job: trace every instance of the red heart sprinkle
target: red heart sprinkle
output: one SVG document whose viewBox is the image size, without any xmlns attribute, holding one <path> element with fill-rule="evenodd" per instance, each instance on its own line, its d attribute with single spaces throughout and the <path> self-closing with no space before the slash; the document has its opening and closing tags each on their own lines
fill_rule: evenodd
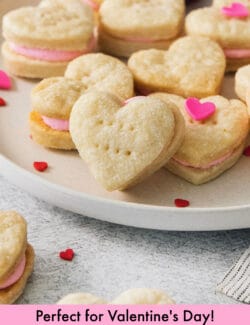
<svg viewBox="0 0 250 325">
<path fill-rule="evenodd" d="M 191 203 L 187 200 L 181 199 L 175 199 L 175 203 L 176 207 L 180 208 L 184 208 L 189 206 L 190 204 Z"/>
<path fill-rule="evenodd" d="M 74 251 L 71 249 L 69 248 L 64 251 L 61 251 L 59 254 L 60 258 L 64 260 L 71 261 L 73 260 L 74 256 Z"/>
<path fill-rule="evenodd" d="M 243 153 L 245 156 L 250 157 L 250 146 L 246 147 Z"/>
<path fill-rule="evenodd" d="M 33 165 L 36 170 L 40 172 L 44 172 L 48 167 L 48 163 L 46 162 L 34 162 Z"/>
<path fill-rule="evenodd" d="M 6 102 L 5 101 L 1 96 L 0 98 L 0 106 L 6 106 Z"/>
</svg>

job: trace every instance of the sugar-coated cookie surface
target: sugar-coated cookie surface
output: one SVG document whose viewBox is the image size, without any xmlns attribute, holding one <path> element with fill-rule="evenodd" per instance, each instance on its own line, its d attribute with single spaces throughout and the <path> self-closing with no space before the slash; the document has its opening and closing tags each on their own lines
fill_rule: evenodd
<svg viewBox="0 0 250 325">
<path fill-rule="evenodd" d="M 134 86 L 133 77 L 131 73 L 125 64 L 119 60 L 110 56 L 100 53 L 93 54 L 88 54 L 80 57 L 72 61 L 68 66 L 64 75 L 68 78 L 79 80 L 83 83 L 86 89 L 106 91 L 114 94 L 122 99 L 127 99 L 133 96 L 134 92 Z"/>
<path fill-rule="evenodd" d="M 244 101 L 245 103 L 246 99 L 246 95 L 249 88 L 250 90 L 250 65 L 245 65 L 247 66 L 244 66 L 239 69 L 238 70 L 235 75 L 235 90 L 240 99 Z"/>
<path fill-rule="evenodd" d="M 184 1 L 180 0 L 146 0 L 106 0 L 102 5 L 100 9 L 100 25 L 106 32 L 115 37 L 120 38 L 151 38 L 155 40 L 170 39 L 176 37 L 179 33 L 182 26 L 184 15 Z"/>
<path fill-rule="evenodd" d="M 185 25 L 186 31 L 189 35 L 204 36 L 216 41 L 220 44 L 224 51 L 227 59 L 227 71 L 235 71 L 242 66 L 250 63 L 250 10 L 250 4 L 245 10 L 249 14 L 245 17 L 238 17 L 234 11 L 230 9 L 230 16 L 223 14 L 223 4 L 221 7 L 217 4 L 216 6 L 203 8 L 192 11 L 186 18 L 186 23 Z"/>
<path fill-rule="evenodd" d="M 218 42 L 224 49 L 231 48 L 249 48 L 250 36 L 250 17 L 243 19 L 229 19 L 221 14 L 220 8 L 206 7 L 192 11 L 187 17 L 186 20 L 186 28 L 187 32 L 191 35 L 204 36 L 212 39 Z"/>
<path fill-rule="evenodd" d="M 249 7 L 250 7 L 250 5 L 249 0 L 237 0 L 239 1 L 233 0 L 213 0 L 212 5 L 220 8 L 224 6 L 230 6 L 231 4 L 236 2 L 241 3 Z"/>
<path fill-rule="evenodd" d="M 33 47 L 45 49 L 70 50 L 82 50 L 84 46 L 89 40 L 92 34 L 94 25 L 93 20 L 93 15 L 91 10 L 88 6 L 84 6 L 81 0 L 72 0 L 68 1 L 60 0 L 43 0 L 38 7 L 25 7 L 17 9 L 6 14 L 3 18 L 3 34 L 6 40 L 12 42 L 28 47 Z"/>
<path fill-rule="evenodd" d="M 183 0 L 146 0 L 106 0 L 102 5 L 100 9 L 99 28 L 99 44 L 102 51 L 106 53 L 121 57 L 128 57 L 133 53 L 139 50 L 152 48 L 161 49 L 167 49 L 173 40 L 181 33 L 183 25 L 185 9 L 185 5 Z"/>
<path fill-rule="evenodd" d="M 89 293 L 71 293 L 73 294 L 69 294 L 58 301 L 57 304 L 61 305 L 74 304 L 90 304 L 88 305 L 97 304 L 106 304 L 107 302 L 103 299 L 95 296 Z"/>
<path fill-rule="evenodd" d="M 117 297 L 110 302 L 108 302 L 100 298 L 88 293 L 76 293 L 70 294 L 66 296 L 57 302 L 57 304 L 125 304 L 123 305 L 132 304 L 147 304 L 151 305 L 162 304 L 172 304 L 176 303 L 163 291 L 157 289 L 145 288 L 134 288 L 126 291 L 122 293 Z"/>
<path fill-rule="evenodd" d="M 169 170 L 195 184 L 201 184 L 210 180 L 216 177 L 234 164 L 239 158 L 242 153 L 249 128 L 248 113 L 245 105 L 240 100 L 228 100 L 221 96 L 214 96 L 202 99 L 201 103 L 210 102 L 215 103 L 216 111 L 212 116 L 202 121 L 196 121 L 190 116 L 185 108 L 185 99 L 180 97 L 162 93 L 151 95 L 164 100 L 171 100 L 178 106 L 184 117 L 186 125 L 186 131 L 183 143 L 172 159 L 166 166 Z"/>
<path fill-rule="evenodd" d="M 70 132 L 74 142 L 82 158 L 86 162 L 97 181 L 101 183 L 103 187 L 110 191 L 124 189 L 136 184 L 163 166 L 174 154 L 180 145 L 184 134 L 184 130 L 181 118 L 177 120 L 172 108 L 177 106 L 170 103 L 167 104 L 157 99 L 152 99 L 144 97 L 138 97 L 126 102 L 121 102 L 118 98 L 106 93 L 100 92 L 90 92 L 81 96 L 73 108 L 70 120 Z"/>
<path fill-rule="evenodd" d="M 151 49 L 151 50 L 140 51 L 132 55 L 128 62 L 129 68 L 134 75 L 136 87 L 144 94 L 156 91 L 161 91 L 174 93 L 185 97 L 192 96 L 201 98 L 209 95 L 218 94 L 224 74 L 225 68 L 225 57 L 223 52 L 217 43 L 202 37 L 183 37 L 174 42 L 171 46 L 168 51 L 163 51 Z"/>
<path fill-rule="evenodd" d="M 246 101 L 249 117 L 250 115 L 250 89 L 249 87 L 246 93 Z"/>
<path fill-rule="evenodd" d="M 69 119 L 72 108 L 74 104 L 81 95 L 83 93 L 86 91 L 86 87 L 81 81 L 75 80 L 70 79 L 62 77 L 51 78 L 45 79 L 36 85 L 33 89 L 31 95 L 31 101 L 33 109 L 34 109 L 42 115 L 53 118 L 60 119 Z"/>
<path fill-rule="evenodd" d="M 23 217 L 17 213 L 12 211 L 8 211 L 6 212 L 0 212 L 0 304 L 11 304 L 16 301 L 23 291 L 26 285 L 26 283 L 33 269 L 35 256 L 34 251 L 31 245 L 27 243 L 27 224 Z"/>
</svg>

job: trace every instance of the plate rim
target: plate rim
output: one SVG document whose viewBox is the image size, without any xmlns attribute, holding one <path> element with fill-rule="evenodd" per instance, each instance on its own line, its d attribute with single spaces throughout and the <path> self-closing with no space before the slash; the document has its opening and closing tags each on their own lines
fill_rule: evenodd
<svg viewBox="0 0 250 325">
<path fill-rule="evenodd" d="M 5 156 L 0 151 L 0 174 L 11 182 L 20 187 L 34 196 L 58 207 L 96 219 L 122 225 L 149 229 L 175 231 L 218 231 L 223 230 L 246 229 L 250 228 L 250 218 L 248 217 L 250 209 L 250 204 L 237 206 L 208 208 L 204 207 L 190 207 L 183 209 L 173 207 L 152 205 L 140 203 L 118 201 L 100 197 L 80 192 L 52 182 L 37 175 L 20 166 Z M 64 202 L 61 204 L 43 197 L 47 194 L 40 191 L 43 187 L 51 190 L 59 197 L 70 197 L 76 199 L 76 202 L 81 202 L 86 209 L 93 211 L 88 215 L 84 214 L 79 208 L 71 208 Z M 122 214 L 124 217 L 126 210 L 131 212 L 131 208 L 136 213 L 139 220 L 128 218 L 122 219 Z M 155 212 L 155 217 L 158 221 L 157 225 L 152 225 L 147 218 Z M 95 208 L 98 210 L 98 206 L 109 208 L 111 217 L 99 210 L 94 212 Z M 23 179 L 31 179 L 34 183 L 19 181 Z M 114 211 L 119 211 L 119 216 L 112 216 Z M 33 191 L 33 186 L 39 188 L 38 196 L 37 190 Z M 145 225 L 141 219 L 143 218 L 142 214 L 145 214 Z M 243 222 L 238 223 L 241 216 Z M 198 221 L 197 225 L 192 223 Z"/>
</svg>

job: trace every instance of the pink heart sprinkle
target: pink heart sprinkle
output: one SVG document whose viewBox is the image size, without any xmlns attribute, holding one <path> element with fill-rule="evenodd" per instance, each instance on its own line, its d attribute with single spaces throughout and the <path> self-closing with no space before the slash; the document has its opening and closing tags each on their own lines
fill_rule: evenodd
<svg viewBox="0 0 250 325">
<path fill-rule="evenodd" d="M 194 120 L 199 121 L 204 120 L 208 118 L 214 114 L 216 110 L 216 107 L 214 103 L 210 102 L 201 103 L 197 98 L 188 98 L 185 103 L 185 107 L 187 112 L 192 118 Z"/>
<path fill-rule="evenodd" d="M 2 70 L 0 70 L 0 89 L 4 89 L 7 90 L 11 88 L 11 81 L 9 76 Z"/>
<path fill-rule="evenodd" d="M 230 17 L 241 18 L 245 18 L 249 16 L 249 11 L 247 7 L 242 3 L 238 2 L 234 2 L 230 5 L 232 6 L 226 6 L 222 7 L 221 11 L 225 16 Z"/>
</svg>

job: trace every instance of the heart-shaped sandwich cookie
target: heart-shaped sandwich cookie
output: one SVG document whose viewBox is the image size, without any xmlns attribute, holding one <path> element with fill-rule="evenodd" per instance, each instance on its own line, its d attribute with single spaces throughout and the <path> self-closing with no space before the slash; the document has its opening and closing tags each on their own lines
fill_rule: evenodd
<svg viewBox="0 0 250 325">
<path fill-rule="evenodd" d="M 215 112 L 205 118 L 201 121 L 196 121 L 192 116 L 187 108 L 187 100 L 179 96 L 161 93 L 157 93 L 150 96 L 169 101 L 170 100 L 178 106 L 186 122 L 186 131 L 183 143 L 179 149 L 166 166 L 170 171 L 196 185 L 207 182 L 215 178 L 234 165 L 238 160 L 243 152 L 249 128 L 247 108 L 240 100 L 229 100 L 220 96 L 214 96 L 202 99 L 201 102 L 215 106 Z M 200 110 L 204 107 L 200 104 Z"/>
<path fill-rule="evenodd" d="M 239 69 L 238 70 L 235 75 L 235 90 L 240 99 L 246 102 L 246 95 L 248 91 L 250 88 L 250 64 L 245 66 L 244 66 Z"/>
<path fill-rule="evenodd" d="M 171 103 L 164 103 L 162 100 L 143 97 L 135 98 L 126 102 L 122 102 L 116 97 L 106 93 L 100 92 L 90 92 L 82 95 L 73 108 L 70 119 L 70 130 L 72 138 L 83 160 L 88 164 L 90 169 L 98 182 L 99 182 L 109 191 L 125 189 L 134 185 L 161 168 L 174 154 L 180 145 L 183 138 L 184 130 L 184 122 L 175 105 Z"/>
<path fill-rule="evenodd" d="M 132 55 L 128 62 L 128 65 L 134 76 L 136 86 L 141 93 L 146 94 L 157 91 L 169 92 L 187 97 L 196 97 L 200 98 L 218 93 L 223 79 L 225 68 L 225 56 L 218 44 L 205 38 L 199 37 L 185 37 L 178 40 L 172 44 L 168 51 L 162 51 L 153 49 L 138 52 Z"/>
<path fill-rule="evenodd" d="M 43 0 L 39 6 L 35 7 L 24 7 L 7 13 L 3 18 L 3 34 L 6 40 L 2 48 L 2 52 L 5 64 L 8 70 L 12 73 L 19 76 L 33 78 L 43 78 L 63 75 L 65 69 L 69 61 L 81 55 L 92 51 L 95 43 L 93 34 L 94 22 L 92 10 L 80 0 L 73 0 L 69 1 L 61 0 Z"/>
<path fill-rule="evenodd" d="M 75 149 L 75 145 L 72 141 L 69 131 L 69 118 L 73 106 L 77 100 L 86 90 L 84 84 L 77 80 L 73 80 L 61 77 L 50 78 L 45 79 L 33 88 L 31 96 L 32 108 L 29 119 L 30 130 L 33 140 L 39 144 L 49 148 L 69 150 Z"/>
<path fill-rule="evenodd" d="M 102 304 L 123 305 L 128 305 L 133 304 L 140 305 L 144 304 L 148 305 L 169 304 L 175 304 L 175 302 L 164 292 L 160 290 L 145 288 L 133 288 L 135 289 L 130 289 L 124 292 L 110 302 L 108 302 L 91 294 L 87 293 L 80 293 L 70 294 L 61 299 L 57 304 Z"/>
<path fill-rule="evenodd" d="M 23 291 L 27 281 L 33 269 L 34 261 L 34 252 L 32 246 L 27 243 L 27 228 L 25 220 L 21 216 L 14 212 L 0 212 L 0 304 L 10 304 L 16 301 Z"/>
<path fill-rule="evenodd" d="M 185 10 L 184 0 L 146 0 L 115 0 L 105 0 L 100 9 L 99 30 L 99 42 L 102 51 L 120 57 L 128 57 L 133 53 L 139 50 L 152 48 L 161 49 L 167 49 L 172 42 L 176 39 L 181 32 L 183 25 Z"/>
<path fill-rule="evenodd" d="M 49 148 L 68 150 L 76 148 L 72 141 L 69 131 L 69 119 L 72 108 L 79 97 L 85 92 L 89 90 L 100 90 L 112 93 L 124 100 L 132 97 L 134 93 L 133 77 L 126 65 L 117 59 L 111 57 L 100 53 L 94 54 L 87 54 L 72 61 L 66 69 L 65 78 L 61 77 L 47 78 L 34 87 L 31 95 L 32 105 L 32 110 L 29 121 L 32 138 L 37 143 Z"/>
<path fill-rule="evenodd" d="M 242 66 L 250 63 L 250 2 L 246 0 L 242 1 L 231 1 L 225 0 L 223 1 L 219 0 L 214 2 L 213 7 L 206 7 L 192 11 L 186 18 L 186 30 L 189 35 L 207 37 L 218 42 L 223 49 L 227 60 L 227 71 L 235 71 Z"/>
</svg>

